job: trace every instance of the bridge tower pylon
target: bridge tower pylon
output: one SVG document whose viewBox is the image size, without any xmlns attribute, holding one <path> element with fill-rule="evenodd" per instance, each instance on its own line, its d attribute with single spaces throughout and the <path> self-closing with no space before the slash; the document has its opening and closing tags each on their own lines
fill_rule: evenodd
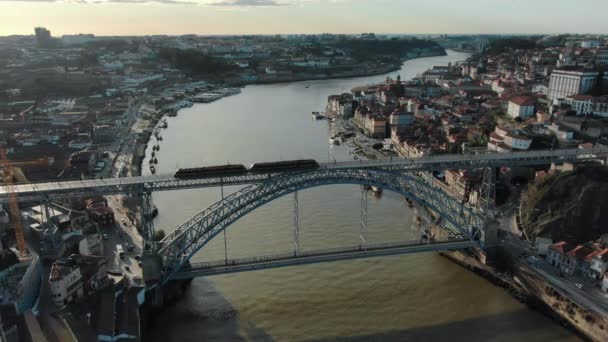
<svg viewBox="0 0 608 342">
<path fill-rule="evenodd" d="M 497 242 L 497 225 L 494 219 L 495 208 L 496 204 L 496 179 L 497 169 L 492 167 L 485 167 L 483 175 L 482 184 L 480 190 L 480 194 L 478 202 L 478 208 L 485 218 L 484 230 L 482 235 L 483 243 L 487 253 Z"/>
<path fill-rule="evenodd" d="M 154 239 L 155 231 L 153 221 L 153 213 L 154 207 L 152 203 L 152 195 L 150 191 L 146 189 L 142 189 L 138 192 L 141 210 L 140 215 L 142 232 L 143 244 L 143 249 L 144 253 L 152 254 L 156 252 L 156 243 Z"/>
<path fill-rule="evenodd" d="M 495 209 L 496 186 L 496 169 L 491 167 L 484 168 L 482 183 L 480 190 L 480 196 L 478 202 L 478 207 L 483 213 L 487 215 L 491 213 Z"/>
</svg>

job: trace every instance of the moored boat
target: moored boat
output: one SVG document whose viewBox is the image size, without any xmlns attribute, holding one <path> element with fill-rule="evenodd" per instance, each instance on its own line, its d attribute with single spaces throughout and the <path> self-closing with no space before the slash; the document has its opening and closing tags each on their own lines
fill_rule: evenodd
<svg viewBox="0 0 608 342">
<path fill-rule="evenodd" d="M 381 194 L 383 190 L 382 188 L 375 186 L 371 186 L 372 193 L 373 192 L 377 194 Z"/>
</svg>

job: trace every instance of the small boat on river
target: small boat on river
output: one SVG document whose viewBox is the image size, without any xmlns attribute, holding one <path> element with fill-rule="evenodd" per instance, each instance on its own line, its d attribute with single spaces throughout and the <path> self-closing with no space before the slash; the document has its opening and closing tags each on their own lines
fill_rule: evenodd
<svg viewBox="0 0 608 342">
<path fill-rule="evenodd" d="M 406 197 L 405 198 L 405 202 L 408 207 L 411 208 L 413 207 L 413 202 L 410 198 Z"/>
<path fill-rule="evenodd" d="M 372 186 L 371 188 L 372 192 L 374 192 L 376 194 L 381 194 L 383 190 L 382 188 L 376 186 Z"/>
</svg>

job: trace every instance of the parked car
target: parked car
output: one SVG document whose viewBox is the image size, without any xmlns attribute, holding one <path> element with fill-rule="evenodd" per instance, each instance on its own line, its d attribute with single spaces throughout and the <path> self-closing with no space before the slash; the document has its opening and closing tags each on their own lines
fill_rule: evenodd
<svg viewBox="0 0 608 342">
<path fill-rule="evenodd" d="M 105 232 L 102 236 L 103 240 L 108 240 L 109 238 L 109 237 Z"/>
</svg>

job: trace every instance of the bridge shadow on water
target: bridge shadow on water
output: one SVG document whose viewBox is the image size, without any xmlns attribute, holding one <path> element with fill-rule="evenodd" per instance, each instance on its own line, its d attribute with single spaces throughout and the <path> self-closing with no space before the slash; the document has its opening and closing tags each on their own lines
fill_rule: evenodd
<svg viewBox="0 0 608 342">
<path fill-rule="evenodd" d="M 146 332 L 146 341 L 157 342 L 175 341 L 186 342 L 221 341 L 239 342 L 244 341 L 273 341 L 275 340 L 262 329 L 257 327 L 252 322 L 247 322 L 245 326 L 240 326 L 237 310 L 221 293 L 212 282 L 204 278 L 198 278 L 193 281 L 182 299 L 167 307 L 155 319 L 150 330 Z"/>
<path fill-rule="evenodd" d="M 216 341 L 232 341 L 236 342 L 247 341 L 278 341 L 270 334 L 247 319 L 239 319 L 237 310 L 211 281 L 204 278 L 198 278 L 192 282 L 183 299 L 165 309 L 155 320 L 146 334 L 146 341 L 156 342 L 175 341 L 185 342 Z M 557 325 L 552 326 L 540 313 L 526 308 L 522 309 L 460 320 L 390 331 L 346 337 L 342 336 L 310 337 L 293 335 L 293 340 L 317 342 L 342 341 L 346 342 L 391 341 L 458 341 L 477 342 L 496 341 L 567 342 L 581 340 L 569 331 Z M 348 334 L 349 327 L 341 328 Z M 351 330 L 359 330 L 356 326 Z"/>
<path fill-rule="evenodd" d="M 202 341 L 278 341 L 262 328 L 256 326 L 251 320 L 239 318 L 237 309 L 224 297 L 211 281 L 200 277 L 194 281 L 182 300 L 167 308 L 157 318 L 151 329 L 147 333 L 146 341 L 158 342 L 165 341 L 197 342 Z M 571 332 L 556 325 L 552 327 L 540 313 L 525 308 L 517 310 L 461 320 L 384 332 L 346 337 L 340 336 L 314 337 L 298 336 L 295 330 L 293 340 L 322 342 L 337 341 L 351 342 L 386 341 L 465 341 L 469 342 L 502 341 L 549 341 L 554 342 L 579 341 Z M 346 334 L 352 328 L 342 327 Z M 354 326 L 352 330 L 359 330 Z"/>
<path fill-rule="evenodd" d="M 526 309 L 512 311 L 472 318 L 459 321 L 454 321 L 407 329 L 390 331 L 371 334 L 347 337 L 337 336 L 309 339 L 305 341 L 316 342 L 330 342 L 341 341 L 345 342 L 394 341 L 459 341 L 476 342 L 499 341 L 553 342 L 580 341 L 574 334 L 559 326 L 555 325 L 554 329 L 547 329 L 547 323 L 541 321 L 547 318 L 541 317 L 539 313 Z"/>
</svg>

